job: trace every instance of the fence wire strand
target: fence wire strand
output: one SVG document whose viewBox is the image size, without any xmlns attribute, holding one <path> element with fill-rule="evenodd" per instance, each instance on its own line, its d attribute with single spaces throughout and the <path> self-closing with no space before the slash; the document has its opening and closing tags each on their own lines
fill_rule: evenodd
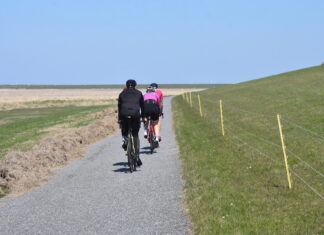
<svg viewBox="0 0 324 235">
<path fill-rule="evenodd" d="M 260 116 L 273 119 L 273 116 L 260 113 L 255 112 L 248 110 L 244 110 L 246 109 L 239 108 L 233 105 L 223 101 L 223 104 L 227 106 L 225 107 L 229 107 L 235 110 L 239 110 L 237 111 L 253 114 L 259 116 Z M 208 102 L 213 104 L 217 104 L 218 103 L 209 99 L 204 98 L 202 99 Z"/>
<path fill-rule="evenodd" d="M 290 150 L 286 148 L 287 152 L 291 154 L 290 156 L 297 158 L 298 160 L 306 166 L 308 167 L 316 173 L 322 177 L 324 177 L 324 174 L 322 173 L 318 170 L 313 167 L 308 163 L 302 159 L 296 154 Z M 231 125 L 234 126 L 235 126 L 235 128 L 239 129 L 248 134 L 252 136 L 253 136 L 261 141 L 265 142 L 266 143 L 270 144 L 279 148 L 282 148 L 282 146 L 271 141 L 265 139 L 254 134 L 239 127 L 235 125 Z"/>
<path fill-rule="evenodd" d="M 281 117 L 282 120 L 302 130 L 309 133 L 314 135 L 322 139 L 323 141 L 324 139 L 324 137 L 315 132 L 312 131 L 297 124 L 291 121 L 289 121 L 286 119 L 284 119 Z"/>
<path fill-rule="evenodd" d="M 308 163 L 300 158 L 297 154 L 290 150 L 286 148 L 287 152 L 289 152 L 292 156 L 296 158 L 306 166 L 308 167 L 322 177 L 324 177 L 324 174 L 322 173 L 318 170 L 313 167 Z M 267 143 L 277 147 L 282 148 L 282 146 L 267 140 L 261 137 L 259 137 L 253 134 L 252 133 L 242 129 L 243 128 L 240 128 L 235 125 L 236 128 L 240 129 L 249 134 L 260 140 L 260 141 L 267 142 Z M 324 137 L 321 136 L 316 133 L 309 130 L 300 126 L 299 125 L 287 120 L 283 119 L 285 121 L 303 130 L 313 134 L 319 137 L 324 139 Z M 250 113 L 269 118 L 270 116 L 242 109 L 236 107 L 232 105 L 229 106 L 231 106 L 235 108 L 237 110 L 245 112 Z M 212 102 L 212 101 L 208 99 L 204 99 L 210 102 Z M 227 104 L 228 105 L 227 101 L 225 104 Z M 232 120 L 231 123 L 233 123 Z M 216 104 L 215 101 L 214 103 Z"/>
<path fill-rule="evenodd" d="M 277 164 L 279 164 L 281 166 L 283 166 L 283 164 L 280 164 L 268 155 L 264 153 L 258 149 L 251 145 L 250 145 L 246 142 L 242 140 L 238 137 L 237 137 L 231 130 L 227 132 L 229 132 L 233 135 L 232 136 L 244 144 L 260 153 L 262 155 L 266 157 L 270 160 Z M 305 180 L 293 170 L 291 168 L 290 170 L 291 172 L 312 191 L 322 199 L 324 199 L 323 195 L 321 194 L 314 188 Z"/>
<path fill-rule="evenodd" d="M 244 145 L 245 145 L 262 155 L 276 164 L 283 167 L 283 164 L 277 161 L 257 148 L 244 141 L 234 134 L 234 131 L 227 126 L 226 131 L 232 135 L 228 135 L 230 140 L 236 139 Z M 320 193 L 313 187 L 294 170 L 290 169 L 291 172 L 307 187 L 314 193 L 322 199 L 324 199 L 324 196 Z M 239 108 L 226 102 L 225 103 L 226 107 L 229 107 L 233 109 L 238 111 L 252 114 L 267 118 L 273 119 L 273 117 L 269 115 L 259 113 Z M 315 172 L 322 177 L 324 177 L 324 174 L 320 172 L 303 160 L 296 154 L 287 148 L 286 151 L 296 158 L 306 166 L 313 170 Z M 281 119 L 284 121 L 304 131 L 314 135 L 324 140 L 324 137 L 319 134 L 290 121 L 285 119 Z M 241 128 L 239 129 L 248 134 L 253 136 L 259 140 L 277 147 L 281 148 L 282 146 L 271 141 L 267 140 L 252 133 Z M 218 104 L 218 102 L 213 101 L 209 99 L 203 98 L 203 101 L 206 101 L 212 104 Z M 239 146 L 236 141 L 230 141 L 238 146 Z M 194 110 L 198 111 L 194 105 L 193 105 Z M 208 112 L 205 112 L 205 116 L 208 116 Z M 238 127 L 232 124 L 232 126 Z"/>
<path fill-rule="evenodd" d="M 252 111 L 240 108 L 228 103 L 223 101 L 223 105 L 224 104 L 229 107 L 235 110 L 239 111 L 256 115 L 264 117 L 273 119 L 273 116 L 272 116 L 265 114 L 259 113 Z M 324 140 L 324 136 L 321 135 L 317 133 L 299 125 L 289 120 L 285 119 L 284 119 L 281 117 L 282 120 L 302 130 L 320 138 L 323 140 Z M 216 104 L 218 103 L 209 99 L 204 98 L 204 100 L 210 103 Z"/>
<path fill-rule="evenodd" d="M 322 195 L 315 189 L 309 184 L 300 176 L 293 170 L 291 169 L 289 170 L 300 180 L 310 189 L 322 199 L 324 199 L 324 196 Z"/>
<path fill-rule="evenodd" d="M 238 140 L 245 145 L 246 145 L 252 149 L 253 149 L 262 155 L 268 158 L 268 159 L 281 166 L 283 166 L 283 164 L 276 161 L 268 155 L 262 152 L 262 151 L 255 147 L 251 145 L 244 141 L 234 134 L 234 133 L 231 129 L 227 128 L 227 131 L 232 134 L 230 137 L 230 138 L 233 137 Z"/>
</svg>

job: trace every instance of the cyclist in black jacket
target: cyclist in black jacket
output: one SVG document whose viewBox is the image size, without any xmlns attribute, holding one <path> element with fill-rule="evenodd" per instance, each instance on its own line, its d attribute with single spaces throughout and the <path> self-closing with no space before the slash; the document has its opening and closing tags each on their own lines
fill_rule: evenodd
<svg viewBox="0 0 324 235">
<path fill-rule="evenodd" d="M 137 163 L 139 166 L 143 164 L 142 163 L 139 157 L 140 142 L 139 141 L 138 134 L 140 127 L 140 120 L 143 113 L 143 106 L 144 102 L 142 92 L 136 89 L 135 88 L 137 84 L 135 80 L 128 80 L 126 83 L 126 88 L 119 94 L 118 103 L 118 121 L 119 121 L 123 138 L 123 143 L 122 147 L 126 152 L 128 137 L 127 139 L 129 128 L 127 118 L 131 116 L 130 124 L 132 129 L 132 134 L 134 138 L 135 150 L 137 157 Z"/>
</svg>

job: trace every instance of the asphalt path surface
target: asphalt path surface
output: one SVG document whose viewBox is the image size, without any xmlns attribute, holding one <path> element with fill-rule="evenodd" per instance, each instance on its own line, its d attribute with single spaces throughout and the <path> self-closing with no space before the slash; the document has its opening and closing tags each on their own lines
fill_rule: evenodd
<svg viewBox="0 0 324 235">
<path fill-rule="evenodd" d="M 143 138 L 141 129 L 141 158 L 144 165 L 133 173 L 129 173 L 126 156 L 121 147 L 121 135 L 118 131 L 116 135 L 99 142 L 89 147 L 85 157 L 73 161 L 66 167 L 56 172 L 56 176 L 52 177 L 48 183 L 34 190 L 14 198 L 5 198 L 0 200 L 0 234 L 188 234 L 189 226 L 188 218 L 183 211 L 182 203 L 183 183 L 180 176 L 181 172 L 178 151 L 172 126 L 171 98 L 166 98 L 164 104 L 165 117 L 162 121 L 162 141 L 156 152 L 150 155 L 147 141 Z"/>
</svg>

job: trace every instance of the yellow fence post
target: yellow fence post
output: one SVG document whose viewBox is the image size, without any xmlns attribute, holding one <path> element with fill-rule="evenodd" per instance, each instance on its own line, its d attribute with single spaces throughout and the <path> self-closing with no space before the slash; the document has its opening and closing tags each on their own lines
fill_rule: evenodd
<svg viewBox="0 0 324 235">
<path fill-rule="evenodd" d="M 198 93 L 198 100 L 199 108 L 200 116 L 202 117 L 203 116 L 201 104 L 200 96 Z"/>
<path fill-rule="evenodd" d="M 289 173 L 288 158 L 286 152 L 286 147 L 284 143 L 284 138 L 282 130 L 282 127 L 280 119 L 280 115 L 278 114 L 277 113 L 277 117 L 279 129 L 281 141 L 282 147 L 284 158 L 286 168 L 288 183 L 289 189 L 291 189 L 292 188 L 290 172 Z"/>
<path fill-rule="evenodd" d="M 222 136 L 226 135 L 225 134 L 224 127 L 223 112 L 222 104 L 222 100 L 220 100 L 220 112 L 221 124 Z"/>
<path fill-rule="evenodd" d="M 185 98 L 185 94 L 183 88 L 182 90 L 182 95 L 183 101 Z"/>
<path fill-rule="evenodd" d="M 189 96 L 190 106 L 192 107 L 193 106 L 192 103 L 192 97 L 191 92 L 189 92 Z"/>
</svg>

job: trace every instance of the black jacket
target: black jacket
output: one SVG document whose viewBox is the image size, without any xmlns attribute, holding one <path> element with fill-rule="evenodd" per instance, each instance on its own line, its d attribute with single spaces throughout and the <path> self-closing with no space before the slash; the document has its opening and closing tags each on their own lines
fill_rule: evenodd
<svg viewBox="0 0 324 235">
<path fill-rule="evenodd" d="M 118 116 L 119 120 L 124 117 L 126 117 L 130 115 L 138 118 L 143 115 L 143 107 L 144 101 L 143 97 L 142 92 L 138 90 L 133 88 L 129 88 L 129 89 L 125 88 L 119 95 L 118 102 Z"/>
</svg>

